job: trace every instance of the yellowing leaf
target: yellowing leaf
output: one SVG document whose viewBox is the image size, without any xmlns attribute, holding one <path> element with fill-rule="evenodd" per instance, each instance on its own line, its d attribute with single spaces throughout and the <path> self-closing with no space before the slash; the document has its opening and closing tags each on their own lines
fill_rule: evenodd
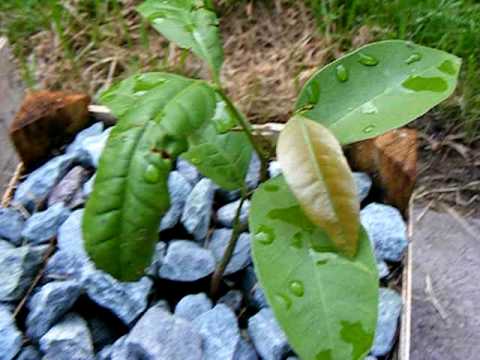
<svg viewBox="0 0 480 360">
<path fill-rule="evenodd" d="M 359 205 L 356 195 L 356 189 L 353 177 L 338 141 L 329 130 L 320 124 L 300 116 L 295 116 L 288 123 L 280 135 L 277 146 L 277 157 L 286 180 L 288 184 L 303 210 L 311 222 L 325 230 L 339 251 L 353 258 L 357 250 L 359 227 Z"/>
</svg>

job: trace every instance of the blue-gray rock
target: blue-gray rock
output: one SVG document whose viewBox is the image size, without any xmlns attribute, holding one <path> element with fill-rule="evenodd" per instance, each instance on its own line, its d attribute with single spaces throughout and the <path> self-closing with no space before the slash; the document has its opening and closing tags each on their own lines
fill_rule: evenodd
<svg viewBox="0 0 480 360">
<path fill-rule="evenodd" d="M 379 278 L 382 279 L 386 278 L 390 273 L 390 271 L 387 264 L 382 260 L 378 260 L 377 263 L 377 267 L 379 275 Z"/>
<path fill-rule="evenodd" d="M 377 358 L 373 356 L 370 356 L 370 355 L 366 357 L 365 360 L 377 360 Z"/>
<path fill-rule="evenodd" d="M 192 190 L 192 185 L 186 180 L 184 176 L 177 171 L 174 171 L 169 174 L 168 182 L 168 186 L 170 197 L 170 207 L 169 209 L 162 218 L 160 225 L 160 231 L 172 228 L 178 223 L 182 215 L 186 200 L 188 196 Z"/>
<path fill-rule="evenodd" d="M 171 312 L 171 309 L 169 304 L 167 300 L 162 299 L 160 300 L 159 300 L 153 305 L 159 307 L 166 311 Z"/>
<path fill-rule="evenodd" d="M 74 140 L 71 144 L 67 146 L 66 151 L 66 153 L 73 153 L 80 150 L 82 148 L 82 144 L 84 140 L 90 137 L 96 136 L 100 135 L 103 131 L 104 130 L 104 126 L 102 122 L 98 122 L 79 132 L 76 136 Z"/>
<path fill-rule="evenodd" d="M 282 171 L 280 165 L 278 161 L 271 161 L 268 167 L 269 177 L 272 178 L 282 174 Z"/>
<path fill-rule="evenodd" d="M 91 314 L 94 316 L 86 318 L 86 319 L 91 336 L 93 344 L 95 349 L 101 349 L 114 343 L 119 336 L 123 333 L 118 328 L 118 323 L 107 317 Z"/>
<path fill-rule="evenodd" d="M 182 215 L 181 220 L 186 230 L 197 240 L 201 240 L 205 238 L 208 231 L 211 218 L 215 186 L 211 180 L 204 178 L 196 184 L 188 196 L 185 205 Z"/>
<path fill-rule="evenodd" d="M 290 356 L 285 360 L 299 360 L 299 358 L 295 356 Z M 367 360 L 366 358 L 365 360 Z"/>
<path fill-rule="evenodd" d="M 191 321 L 193 320 L 202 314 L 212 309 L 212 304 L 211 300 L 207 297 L 205 293 L 198 293 L 200 294 L 188 295 L 182 298 L 177 304 L 175 308 L 174 315 L 185 319 Z"/>
<path fill-rule="evenodd" d="M 29 345 L 22 349 L 16 360 L 39 360 L 41 359 L 41 355 L 39 351 L 33 346 Z"/>
<path fill-rule="evenodd" d="M 217 214 L 217 221 L 222 225 L 226 227 L 232 228 L 236 214 L 238 208 L 240 204 L 240 200 L 227 204 L 218 209 Z M 245 225 L 248 223 L 248 219 L 250 207 L 250 203 L 249 200 L 245 200 L 241 208 L 239 219 L 240 220 L 240 224 Z"/>
<path fill-rule="evenodd" d="M 0 272 L 2 280 L 0 283 L 0 302 L 3 301 L 7 302 L 19 300 L 22 297 L 36 275 L 45 254 L 48 248 L 48 244 L 44 246 L 26 246 L 10 249 L 6 249 L 0 252 Z"/>
<path fill-rule="evenodd" d="M 248 266 L 245 271 L 242 277 L 240 285 L 247 297 L 249 305 L 259 310 L 268 306 L 263 290 L 260 286 L 257 280 L 256 274 L 253 266 Z"/>
<path fill-rule="evenodd" d="M 5 249 L 12 249 L 16 247 L 11 243 L 5 240 L 1 240 L 0 238 L 0 251 L 3 251 Z"/>
<path fill-rule="evenodd" d="M 101 155 L 106 144 L 111 131 L 112 127 L 103 131 L 100 135 L 90 136 L 84 139 L 75 153 L 81 154 L 79 156 L 81 159 L 83 164 L 87 166 L 97 167 Z"/>
<path fill-rule="evenodd" d="M 153 256 L 152 261 L 148 268 L 145 271 L 146 274 L 150 276 L 154 277 L 158 276 L 158 272 L 161 267 L 163 263 L 166 251 L 167 245 L 165 242 L 159 241 L 155 246 L 155 251 Z"/>
<path fill-rule="evenodd" d="M 246 184 L 248 189 L 251 190 L 255 189 L 258 185 L 260 181 L 260 176 L 261 164 L 260 160 L 258 156 L 254 151 L 252 155 L 248 170 L 245 178 L 245 182 Z"/>
<path fill-rule="evenodd" d="M 48 208 L 55 204 L 61 202 L 70 207 L 76 195 L 80 190 L 88 175 L 88 171 L 81 166 L 76 166 L 71 169 L 59 183 L 54 187 L 48 198 Z"/>
<path fill-rule="evenodd" d="M 269 306 L 266 299 L 263 289 L 261 288 L 259 283 L 257 283 L 257 284 L 252 290 L 250 301 L 251 306 L 252 306 L 257 309 L 259 309 L 268 308 Z"/>
<path fill-rule="evenodd" d="M 90 299 L 100 306 L 109 310 L 114 314 L 128 326 L 132 325 L 135 320 L 144 312 L 148 304 L 148 297 L 152 288 L 152 281 L 146 277 L 142 277 L 139 281 L 126 283 L 118 281 L 108 274 L 100 270 L 96 270 L 89 273 L 86 277 L 84 286 L 87 294 Z"/>
<path fill-rule="evenodd" d="M 25 226 L 22 232 L 22 237 L 29 243 L 37 245 L 47 243 L 55 236 L 59 228 L 70 215 L 70 210 L 64 206 L 64 204 L 60 202 L 55 204 L 44 211 L 38 212 L 34 214 L 26 221 Z"/>
<path fill-rule="evenodd" d="M 224 275 L 229 275 L 239 271 L 247 267 L 251 263 L 250 248 L 250 233 L 241 233 L 236 244 L 231 258 L 225 270 Z M 217 263 L 219 263 L 221 260 L 229 243 L 233 230 L 229 229 L 218 229 L 213 232 L 208 246 L 212 251 Z"/>
<path fill-rule="evenodd" d="M 379 309 L 376 332 L 373 346 L 370 352 L 375 356 L 384 356 L 393 348 L 399 318 L 402 308 L 402 300 L 400 295 L 394 290 L 387 288 L 380 288 L 379 299 Z"/>
<path fill-rule="evenodd" d="M 166 359 L 189 360 L 207 360 L 203 357 L 202 346 L 202 339 L 191 323 L 186 320 L 172 315 L 168 312 L 159 307 L 152 307 L 143 315 L 133 328 L 125 341 L 127 357 L 124 359 L 141 359 L 145 360 Z"/>
<path fill-rule="evenodd" d="M 217 304 L 224 304 L 229 307 L 232 311 L 236 312 L 240 311 L 243 300 L 243 293 L 239 290 L 229 290 L 227 293 L 218 299 Z"/>
<path fill-rule="evenodd" d="M 21 245 L 21 233 L 25 222 L 24 218 L 21 213 L 17 210 L 13 208 L 0 208 L 0 238 L 5 239 L 9 241 L 13 244 L 17 246 Z"/>
<path fill-rule="evenodd" d="M 29 312 L 26 319 L 27 333 L 32 339 L 38 340 L 60 319 L 68 312 L 81 294 L 81 288 L 80 284 L 74 281 L 60 281 L 58 282 L 52 282 L 45 285 L 37 292 L 32 296 L 28 304 Z"/>
<path fill-rule="evenodd" d="M 76 314 L 71 313 L 66 315 L 63 319 L 51 328 L 39 341 L 40 349 L 44 354 L 44 359 L 67 360 L 94 360 L 95 357 L 90 333 L 86 321 Z"/>
<path fill-rule="evenodd" d="M 250 338 L 251 338 L 256 350 L 262 359 L 267 360 L 280 360 L 284 358 L 286 354 L 290 351 L 290 347 L 287 341 L 287 338 L 285 334 L 278 324 L 271 309 L 264 308 L 248 320 L 248 331 Z"/>
<path fill-rule="evenodd" d="M 215 269 L 215 260 L 211 250 L 203 248 L 191 241 L 183 240 L 177 240 L 170 242 L 163 264 L 160 269 L 159 273 L 159 277 L 175 281 L 189 282 L 199 280 L 212 274 Z"/>
<path fill-rule="evenodd" d="M 60 250 L 63 250 L 74 254 L 85 259 L 88 258 L 87 254 L 84 247 L 84 242 L 82 234 L 82 221 L 84 210 L 80 208 L 79 210 L 73 211 L 67 219 L 60 227 L 58 231 L 57 240 L 57 245 Z"/>
<path fill-rule="evenodd" d="M 241 340 L 240 331 L 238 326 L 237 319 L 233 311 L 225 305 L 219 304 L 212 309 L 197 317 L 192 323 L 194 327 L 202 337 L 203 341 L 204 360 L 234 360 L 237 349 Z"/>
<path fill-rule="evenodd" d="M 252 344 L 242 338 L 239 343 L 235 354 L 234 360 L 258 360 L 258 356 Z"/>
<path fill-rule="evenodd" d="M 29 175 L 26 180 L 19 185 L 14 196 L 14 203 L 21 205 L 31 212 L 37 209 L 47 198 L 54 187 L 64 176 L 72 166 L 77 159 L 77 154 L 65 154 L 52 159 Z"/>
<path fill-rule="evenodd" d="M 93 268 L 93 264 L 87 259 L 79 256 L 73 252 L 63 250 L 59 250 L 48 260 L 44 274 L 44 278 L 48 281 L 74 280 L 81 283 L 83 282 L 84 276 L 87 271 L 88 270 Z"/>
<path fill-rule="evenodd" d="M 14 358 L 16 354 L 20 351 L 22 344 L 22 334 L 17 328 L 15 321 L 12 314 L 8 308 L 4 305 L 0 304 L 0 360 L 10 360 Z"/>
<path fill-rule="evenodd" d="M 217 188 L 216 193 L 218 197 L 220 202 L 225 204 L 230 203 L 239 199 L 241 195 L 241 194 L 240 190 L 226 190 L 221 188 Z"/>
<path fill-rule="evenodd" d="M 369 176 L 368 174 L 361 172 L 354 172 L 353 175 L 357 190 L 358 197 L 360 202 L 362 202 L 368 195 L 372 186 L 372 180 Z"/>
<path fill-rule="evenodd" d="M 112 345 L 108 345 L 103 348 L 97 355 L 96 360 L 124 360 L 129 359 L 128 354 L 126 343 L 127 335 L 124 335 L 116 340 Z"/>
<path fill-rule="evenodd" d="M 201 175 L 198 171 L 197 168 L 186 160 L 181 158 L 178 158 L 176 166 L 177 171 L 193 186 L 197 184 L 200 180 L 202 176 Z"/>
<path fill-rule="evenodd" d="M 93 190 L 96 174 L 94 174 L 85 182 L 82 188 L 83 195 L 84 197 L 88 197 L 91 193 Z"/>
<path fill-rule="evenodd" d="M 361 222 L 365 228 L 374 246 L 377 258 L 384 260 L 396 262 L 401 261 L 404 252 L 408 244 L 406 232 L 406 226 L 399 211 L 395 208 L 391 206 L 375 203 L 371 203 L 360 212 Z"/>
</svg>

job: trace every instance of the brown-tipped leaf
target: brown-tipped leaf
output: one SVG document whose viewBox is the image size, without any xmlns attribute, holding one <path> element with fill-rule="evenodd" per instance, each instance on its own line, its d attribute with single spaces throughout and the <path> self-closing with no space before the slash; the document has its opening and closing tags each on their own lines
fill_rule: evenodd
<svg viewBox="0 0 480 360">
<path fill-rule="evenodd" d="M 279 136 L 277 148 L 277 157 L 287 182 L 305 213 L 312 222 L 326 231 L 340 252 L 351 257 L 355 256 L 358 246 L 359 220 L 359 204 L 357 199 L 355 183 L 351 172 L 338 141 L 329 130 L 320 124 L 300 116 L 295 116 L 288 123 Z"/>
</svg>

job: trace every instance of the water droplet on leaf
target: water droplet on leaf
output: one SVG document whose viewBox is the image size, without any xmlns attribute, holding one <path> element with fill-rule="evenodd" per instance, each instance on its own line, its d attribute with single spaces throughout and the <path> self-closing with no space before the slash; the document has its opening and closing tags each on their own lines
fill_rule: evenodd
<svg viewBox="0 0 480 360">
<path fill-rule="evenodd" d="M 289 288 L 292 294 L 298 297 L 302 297 L 304 294 L 304 287 L 302 282 L 295 280 L 290 283 Z"/>
<path fill-rule="evenodd" d="M 368 66 L 375 66 L 380 62 L 375 57 L 363 53 L 359 53 L 360 58 L 359 61 L 362 64 Z"/>
<path fill-rule="evenodd" d="M 448 90 L 448 84 L 443 78 L 439 77 L 425 77 L 414 75 L 406 79 L 402 84 L 404 88 L 418 92 L 422 91 L 441 92 Z"/>
<path fill-rule="evenodd" d="M 376 125 L 371 124 L 367 126 L 362 130 L 365 133 L 370 133 L 374 130 L 375 126 Z"/>
<path fill-rule="evenodd" d="M 411 64 L 420 61 L 422 59 L 422 55 L 419 53 L 414 53 L 411 55 L 405 60 L 406 64 Z"/>
<path fill-rule="evenodd" d="M 455 75 L 457 71 L 457 69 L 453 62 L 450 60 L 444 60 L 438 67 L 439 70 L 444 73 L 448 75 Z"/>
<path fill-rule="evenodd" d="M 201 162 L 201 160 L 197 158 L 191 158 L 190 161 L 193 165 L 199 165 Z"/>
<path fill-rule="evenodd" d="M 361 112 L 364 114 L 374 114 L 378 113 L 378 108 L 371 102 L 367 102 L 361 106 Z"/>
<path fill-rule="evenodd" d="M 149 164 L 146 169 L 144 175 L 144 180 L 149 183 L 155 183 L 159 182 L 161 176 L 160 171 L 157 167 L 152 164 Z"/>
<path fill-rule="evenodd" d="M 287 295 L 283 294 L 278 294 L 276 295 L 275 296 L 275 300 L 279 303 L 287 310 L 291 309 L 292 301 Z"/>
<path fill-rule="evenodd" d="M 345 82 L 347 81 L 349 77 L 347 68 L 343 65 L 341 64 L 336 66 L 336 75 L 337 79 L 341 82 Z"/>
<path fill-rule="evenodd" d="M 255 241 L 257 241 L 265 245 L 267 245 L 271 244 L 274 240 L 273 230 L 264 226 L 261 226 L 259 230 L 255 235 L 254 237 Z"/>
</svg>

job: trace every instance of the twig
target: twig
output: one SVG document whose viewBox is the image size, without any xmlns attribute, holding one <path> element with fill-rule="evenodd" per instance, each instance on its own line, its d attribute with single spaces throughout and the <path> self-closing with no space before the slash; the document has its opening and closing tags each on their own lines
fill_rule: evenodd
<svg viewBox="0 0 480 360">
<path fill-rule="evenodd" d="M 243 204 L 246 199 L 246 195 L 243 190 L 241 200 L 236 212 L 233 225 L 233 229 L 232 234 L 227 247 L 222 258 L 215 271 L 212 277 L 210 291 L 211 298 L 215 298 L 218 292 L 223 275 L 226 268 L 232 256 L 238 239 L 240 234 L 240 216 Z"/>
</svg>

